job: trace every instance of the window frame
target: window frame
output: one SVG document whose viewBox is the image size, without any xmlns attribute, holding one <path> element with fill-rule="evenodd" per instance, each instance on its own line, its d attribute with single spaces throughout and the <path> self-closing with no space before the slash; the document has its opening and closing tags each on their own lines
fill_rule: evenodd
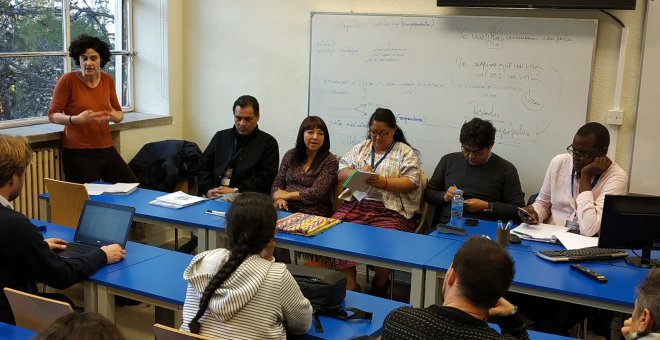
<svg viewBox="0 0 660 340">
<path fill-rule="evenodd" d="M 115 82 L 115 86 L 118 91 L 122 91 L 124 77 L 122 73 L 122 66 L 123 58 L 128 58 L 127 62 L 128 68 L 126 73 L 127 91 L 126 105 L 121 107 L 124 113 L 134 111 L 134 58 L 136 54 L 133 43 L 133 0 L 115 0 L 115 39 L 122 39 L 125 34 L 127 37 L 126 50 L 111 50 L 111 55 L 115 57 L 115 71 L 112 75 Z M 73 71 L 73 64 L 71 59 L 68 55 L 68 47 L 72 41 L 70 27 L 71 16 L 70 9 L 70 0 L 62 0 L 62 20 L 63 42 L 62 51 L 55 51 L 33 52 L 29 51 L 21 52 L 0 52 L 0 58 L 6 58 L 25 57 L 29 58 L 36 57 L 61 57 L 63 64 L 63 74 Z M 16 119 L 4 121 L 0 121 L 0 129 L 41 124 L 49 123 L 48 117 L 44 116 Z M 124 26 L 124 18 L 129 22 Z M 121 98 L 121 93 L 116 94 Z"/>
</svg>

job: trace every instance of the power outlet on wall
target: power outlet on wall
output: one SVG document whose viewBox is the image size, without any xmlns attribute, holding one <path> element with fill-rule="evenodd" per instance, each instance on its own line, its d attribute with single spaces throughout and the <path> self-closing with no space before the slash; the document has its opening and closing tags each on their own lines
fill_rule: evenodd
<svg viewBox="0 0 660 340">
<path fill-rule="evenodd" d="M 623 111 L 619 110 L 609 110 L 608 112 L 608 116 L 607 123 L 611 125 L 619 125 L 619 126 L 623 124 Z"/>
</svg>

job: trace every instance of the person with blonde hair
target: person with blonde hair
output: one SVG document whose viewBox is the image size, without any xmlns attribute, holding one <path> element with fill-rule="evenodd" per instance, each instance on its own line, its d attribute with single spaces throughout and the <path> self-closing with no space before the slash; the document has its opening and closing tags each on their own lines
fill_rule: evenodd
<svg viewBox="0 0 660 340">
<path fill-rule="evenodd" d="M 17 198 L 22 190 L 25 171 L 31 161 L 31 151 L 26 138 L 0 135 L 0 222 L 0 239 L 5 240 L 4 244 L 0 251 L 0 289 L 7 287 L 33 294 L 44 295 L 50 298 L 72 303 L 67 297 L 61 294 L 39 294 L 35 282 L 40 282 L 57 289 L 64 289 L 83 280 L 107 263 L 117 262 L 125 256 L 125 251 L 117 244 L 104 246 L 89 254 L 78 258 L 64 259 L 57 256 L 54 251 L 66 249 L 67 242 L 57 238 L 44 239 L 39 230 L 28 218 L 19 212 L 14 211 L 11 201 Z M 16 324 L 8 301 L 4 294 L 0 294 L 0 322 Z"/>
</svg>

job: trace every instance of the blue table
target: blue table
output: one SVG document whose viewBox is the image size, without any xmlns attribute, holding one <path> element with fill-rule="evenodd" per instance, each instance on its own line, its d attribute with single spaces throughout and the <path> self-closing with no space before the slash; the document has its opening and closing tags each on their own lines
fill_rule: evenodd
<svg viewBox="0 0 660 340">
<path fill-rule="evenodd" d="M 227 211 L 229 203 L 207 200 L 200 203 L 179 209 L 166 208 L 149 204 L 149 202 L 168 193 L 140 188 L 127 195 L 105 194 L 90 196 L 90 200 L 134 207 L 136 210 L 135 221 L 167 227 L 189 229 L 197 232 L 199 243 L 198 247 L 200 251 L 217 248 L 216 240 L 218 231 L 224 230 L 224 218 L 205 213 L 206 210 Z M 49 195 L 45 193 L 39 195 L 40 216 L 49 216 Z"/>
<path fill-rule="evenodd" d="M 20 327 L 0 322 L 0 339 L 7 340 L 23 340 L 32 339 L 37 332 Z"/>
<path fill-rule="evenodd" d="M 348 223 L 342 223 L 319 235 L 308 237 L 280 233 L 276 234 L 276 241 L 285 248 L 354 261 L 412 273 L 410 301 L 413 306 L 420 307 L 423 301 L 424 275 L 424 264 L 455 241 L 447 239 L 366 226 Z M 136 207 L 136 220 L 175 227 L 183 226 L 197 230 L 200 238 L 200 250 L 217 248 L 216 239 L 224 233 L 224 218 L 205 213 L 206 210 L 228 211 L 229 203 L 210 200 L 181 209 L 171 209 L 150 205 L 148 202 L 166 193 L 143 189 L 139 189 L 128 195 L 115 195 L 107 194 L 92 196 L 92 200 Z M 287 212 L 280 212 L 280 217 L 287 216 Z M 41 195 L 42 200 L 47 199 L 47 195 Z"/>
<path fill-rule="evenodd" d="M 150 303 L 174 311 L 180 311 L 185 301 L 187 284 L 181 275 L 192 259 L 191 255 L 170 251 L 166 254 L 134 265 L 123 269 L 92 277 L 92 281 L 97 284 L 99 292 L 99 313 L 114 321 L 114 296 L 119 295 Z M 384 319 L 389 312 L 405 304 L 364 294 L 347 291 L 347 295 L 343 306 L 354 307 L 375 313 L 371 322 L 364 320 L 344 321 L 324 316 L 319 316 L 325 332 L 317 334 L 313 328 L 308 333 L 309 337 L 315 339 L 346 339 L 361 335 L 374 335 L 379 333 Z M 181 324 L 181 319 L 174 321 L 177 326 Z"/>
<path fill-rule="evenodd" d="M 314 326 L 306 333 L 306 338 L 313 339 L 349 339 L 363 335 L 375 336 L 380 333 L 385 317 L 393 310 L 399 307 L 407 305 L 403 303 L 356 292 L 346 291 L 346 300 L 342 303 L 342 307 L 353 307 L 368 311 L 373 313 L 372 320 L 358 320 L 346 321 L 326 316 L 319 316 L 324 333 L 316 333 Z"/>
<path fill-rule="evenodd" d="M 96 285 L 98 294 L 98 312 L 114 322 L 115 318 L 114 294 L 145 302 L 171 310 L 176 311 L 184 304 L 187 284 L 182 275 L 184 270 L 192 260 L 192 255 L 166 250 L 166 254 L 136 264 L 122 269 L 93 276 L 89 279 Z M 180 319 L 175 321 L 177 325 L 181 323 Z M 181 313 L 176 313 L 178 318 Z"/>
<path fill-rule="evenodd" d="M 128 241 L 126 245 L 126 257 L 121 261 L 101 267 L 98 271 L 91 275 L 90 278 L 103 275 L 120 270 L 159 256 L 164 255 L 169 252 L 168 250 L 150 246 L 139 243 Z M 41 234 L 46 238 L 60 238 L 67 241 L 72 241 L 75 231 L 71 228 L 37 220 L 30 220 L 36 225 L 44 225 L 47 229 Z M 98 311 L 98 301 L 97 288 L 93 280 L 87 280 L 83 283 L 84 289 L 84 306 L 86 311 Z"/>
<path fill-rule="evenodd" d="M 507 248 L 510 255 L 514 258 L 516 273 L 510 290 L 516 292 L 615 311 L 630 313 L 634 305 L 634 287 L 647 275 L 648 270 L 627 266 L 620 265 L 620 259 L 617 263 L 599 262 L 590 262 L 586 266 L 607 276 L 609 283 L 601 284 L 596 282 L 571 269 L 567 263 L 555 263 L 542 259 L 529 250 Z M 425 307 L 437 302 L 440 289 L 438 278 L 447 271 L 455 254 L 462 244 L 457 242 L 431 260 L 426 263 Z"/>
<path fill-rule="evenodd" d="M 408 272 L 412 272 L 411 281 L 410 303 L 416 307 L 422 306 L 424 295 L 424 264 L 456 242 L 453 240 L 399 231 L 343 222 L 320 234 L 310 237 L 277 232 L 276 239 L 278 245 L 294 250 L 349 260 Z"/>
</svg>

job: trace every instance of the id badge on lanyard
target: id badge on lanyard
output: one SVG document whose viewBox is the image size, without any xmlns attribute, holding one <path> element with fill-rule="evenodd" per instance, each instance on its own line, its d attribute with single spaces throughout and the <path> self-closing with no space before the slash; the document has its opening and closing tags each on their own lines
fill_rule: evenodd
<svg viewBox="0 0 660 340">
<path fill-rule="evenodd" d="M 571 193 L 570 204 L 573 210 L 573 212 L 570 219 L 566 220 L 565 227 L 569 228 L 569 232 L 575 232 L 579 233 L 580 227 L 578 221 L 577 208 L 576 196 L 577 198 L 576 192 L 575 194 L 576 189 L 574 183 L 577 172 L 574 170 L 572 170 L 571 179 Z M 595 187 L 601 175 L 597 175 L 591 183 L 592 190 Z"/>
</svg>

